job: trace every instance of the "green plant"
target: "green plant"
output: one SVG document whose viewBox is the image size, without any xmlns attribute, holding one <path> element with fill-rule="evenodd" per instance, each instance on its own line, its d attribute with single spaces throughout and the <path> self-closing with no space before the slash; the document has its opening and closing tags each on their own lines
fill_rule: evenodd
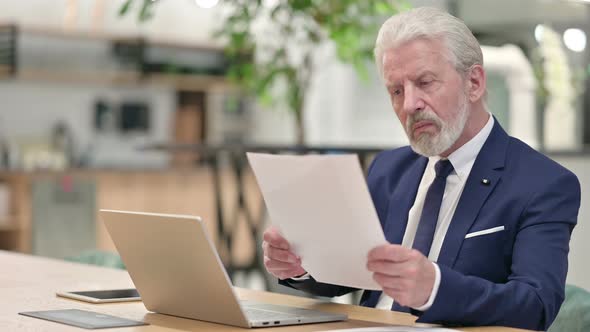
<svg viewBox="0 0 590 332">
<path fill-rule="evenodd" d="M 153 0 L 140 0 L 141 4 L 140 10 L 138 12 L 138 20 L 141 22 L 145 22 L 153 17 L 153 12 L 152 10 L 155 3 Z M 126 0 L 121 6 L 119 10 L 119 15 L 122 16 L 129 12 L 132 6 L 132 5 L 136 1 L 132 0 Z"/>
<path fill-rule="evenodd" d="M 227 55 L 230 65 L 228 75 L 231 79 L 255 94 L 264 105 L 283 103 L 295 114 L 297 143 L 302 145 L 305 141 L 305 131 L 303 117 L 303 110 L 308 88 L 315 71 L 314 53 L 319 47 L 329 41 L 333 42 L 339 59 L 354 66 L 361 77 L 367 77 L 366 65 L 372 58 L 372 50 L 377 31 L 383 19 L 409 7 L 407 0 L 277 0 L 273 1 L 253 0 L 224 0 L 220 3 L 226 6 L 228 13 L 215 35 L 225 42 Z M 272 27 L 272 36 L 261 36 L 255 32 L 254 26 L 262 20 Z M 152 1 L 144 0 L 140 12 L 140 20 L 151 13 Z M 122 6 L 121 15 L 128 11 L 133 0 L 127 0 Z"/>
</svg>

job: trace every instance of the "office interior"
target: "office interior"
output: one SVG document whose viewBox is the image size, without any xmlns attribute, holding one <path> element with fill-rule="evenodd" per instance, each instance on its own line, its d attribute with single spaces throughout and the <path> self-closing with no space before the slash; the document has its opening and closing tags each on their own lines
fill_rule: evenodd
<svg viewBox="0 0 590 332">
<path fill-rule="evenodd" d="M 262 231 L 271 224 L 259 188 L 245 158 L 245 151 L 294 154 L 309 153 L 357 153 L 365 168 L 377 151 L 407 145 L 407 138 L 394 113 L 374 64 L 367 60 L 365 74 L 359 74 L 351 64 L 340 60 L 329 37 L 313 50 L 314 72 L 306 88 L 301 125 L 284 100 L 268 104 L 229 78 L 224 42 L 214 36 L 228 5 L 222 0 L 153 0 L 150 17 L 140 18 L 143 1 L 133 1 L 128 13 L 121 14 L 122 0 L 0 1 L 0 250 L 124 269 L 97 211 L 102 208 L 109 209 L 202 216 L 234 285 L 241 287 L 291 293 L 263 270 L 260 244 Z M 582 204 L 570 244 L 568 284 L 590 291 L 590 271 L 586 254 L 590 249 L 589 203 L 590 173 L 590 55 L 587 42 L 590 31 L 590 1 L 555 0 L 411 0 L 409 6 L 434 6 L 447 10 L 465 21 L 482 45 L 488 78 L 488 107 L 507 131 L 576 173 L 582 186 Z M 272 39 L 273 20 L 261 18 L 259 37 Z M 333 300 L 351 304 L 359 299 L 353 295 Z M 269 11 L 283 0 L 263 0 Z M 303 127 L 303 141 L 298 132 Z"/>
</svg>

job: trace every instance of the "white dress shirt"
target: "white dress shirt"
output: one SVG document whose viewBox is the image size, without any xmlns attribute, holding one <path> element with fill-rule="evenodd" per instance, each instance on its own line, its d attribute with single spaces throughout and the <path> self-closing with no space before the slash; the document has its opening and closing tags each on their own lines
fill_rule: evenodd
<svg viewBox="0 0 590 332">
<path fill-rule="evenodd" d="M 476 158 L 491 132 L 494 124 L 494 117 L 490 115 L 486 124 L 476 136 L 452 153 L 448 157 L 454 169 L 447 178 L 435 232 L 428 259 L 433 262 L 436 274 L 435 281 L 431 294 L 427 302 L 422 306 L 413 309 L 424 311 L 429 309 L 437 295 L 441 277 L 439 268 L 436 263 L 446 234 L 458 203 L 466 182 Z M 421 180 L 414 203 L 409 212 L 407 227 L 402 242 L 402 247 L 411 248 L 416 234 L 427 192 L 436 175 L 434 166 L 441 158 L 436 156 L 429 159 Z M 375 308 L 390 310 L 394 300 L 383 292 Z"/>
</svg>

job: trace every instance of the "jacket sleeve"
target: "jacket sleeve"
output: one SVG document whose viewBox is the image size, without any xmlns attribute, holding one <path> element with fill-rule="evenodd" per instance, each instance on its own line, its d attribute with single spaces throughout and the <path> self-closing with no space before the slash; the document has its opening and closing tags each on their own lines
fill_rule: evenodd
<svg viewBox="0 0 590 332">
<path fill-rule="evenodd" d="M 297 281 L 292 279 L 279 280 L 279 284 L 299 290 L 306 292 L 313 295 L 327 297 L 334 297 L 341 296 L 346 294 L 357 290 L 357 289 L 349 287 L 342 286 L 318 282 L 312 277 L 308 278 L 310 279 Z"/>
<path fill-rule="evenodd" d="M 576 223 L 580 200 L 580 185 L 574 174 L 568 173 L 559 177 L 542 190 L 532 196 L 519 221 L 512 254 L 511 272 L 506 283 L 495 283 L 479 277 L 465 275 L 448 267 L 440 265 L 441 273 L 441 282 L 438 294 L 431 308 L 424 312 L 413 312 L 419 316 L 418 322 L 435 323 L 450 325 L 501 325 L 536 330 L 546 330 L 554 320 L 564 299 L 565 282 L 568 266 L 567 258 L 571 233 Z"/>
</svg>

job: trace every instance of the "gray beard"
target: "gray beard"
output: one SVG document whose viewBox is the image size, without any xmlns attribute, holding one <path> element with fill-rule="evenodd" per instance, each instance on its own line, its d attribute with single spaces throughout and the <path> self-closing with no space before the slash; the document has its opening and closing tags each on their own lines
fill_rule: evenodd
<svg viewBox="0 0 590 332">
<path fill-rule="evenodd" d="M 408 136 L 412 150 L 417 153 L 426 157 L 438 156 L 449 149 L 456 142 L 463 132 L 468 117 L 467 100 L 465 95 L 460 104 L 460 110 L 456 118 L 446 123 L 442 122 L 435 114 L 431 112 L 427 114 L 420 114 L 413 118 L 411 122 L 409 118 L 406 127 L 406 132 Z M 423 133 L 416 139 L 410 138 L 411 128 L 414 123 L 423 119 L 433 120 L 440 129 L 438 134 Z"/>
</svg>

